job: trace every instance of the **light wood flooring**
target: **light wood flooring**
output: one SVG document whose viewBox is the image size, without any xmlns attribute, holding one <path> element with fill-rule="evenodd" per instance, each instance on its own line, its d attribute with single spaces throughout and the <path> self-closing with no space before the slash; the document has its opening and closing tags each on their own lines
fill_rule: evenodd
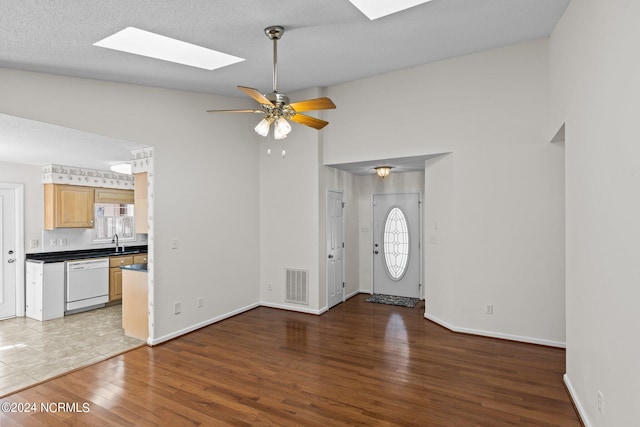
<svg viewBox="0 0 640 427">
<path fill-rule="evenodd" d="M 47 382 L 2 399 L 2 405 L 37 405 L 37 411 L 29 413 L 0 413 L 0 426 L 111 425 L 121 426 L 254 425 L 299 426 L 355 425 L 485 426 L 581 426 L 563 385 L 565 350 L 453 333 L 425 319 L 423 302 L 413 309 L 363 302 L 367 295 L 359 295 L 319 316 L 310 315 L 260 307 L 155 347 L 142 347 Z M 66 404 L 66 410 L 45 414 L 40 407 L 59 402 Z"/>
</svg>

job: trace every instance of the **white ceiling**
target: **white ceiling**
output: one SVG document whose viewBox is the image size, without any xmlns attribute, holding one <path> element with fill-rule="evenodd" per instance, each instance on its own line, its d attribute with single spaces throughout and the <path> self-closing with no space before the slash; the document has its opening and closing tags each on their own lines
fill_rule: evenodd
<svg viewBox="0 0 640 427">
<path fill-rule="evenodd" d="M 278 44 L 279 92 L 285 93 L 312 87 L 322 87 L 488 49 L 548 36 L 571 0 L 434 0 L 372 22 L 347 0 L 278 0 L 270 1 L 242 0 L 108 0 L 47 0 L 0 0 L 0 67 L 243 97 L 236 85 L 255 87 L 264 92 L 270 92 L 272 83 L 272 46 L 262 30 L 269 25 L 285 26 L 285 34 Z M 213 71 L 209 71 L 96 47 L 94 43 L 128 26 L 132 26 L 241 57 L 245 61 Z M 0 161 L 13 161 L 6 158 L 5 126 L 15 139 L 15 123 L 5 117 L 0 122 Z M 60 142 L 39 133 L 41 157 Z M 115 141 L 114 153 L 123 148 L 127 143 Z M 33 140 L 25 157 L 36 151 Z M 72 164 L 76 166 L 92 167 L 84 164 Z M 70 160 L 57 163 L 69 164 Z"/>
</svg>

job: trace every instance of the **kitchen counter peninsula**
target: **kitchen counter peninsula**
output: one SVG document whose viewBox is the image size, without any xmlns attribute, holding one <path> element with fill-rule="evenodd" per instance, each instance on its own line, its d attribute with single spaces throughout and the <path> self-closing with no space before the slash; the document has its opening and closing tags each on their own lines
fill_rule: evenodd
<svg viewBox="0 0 640 427">
<path fill-rule="evenodd" d="M 121 266 L 122 274 L 122 325 L 126 335 L 135 338 L 147 341 L 149 333 L 148 324 L 148 276 L 147 264 L 130 264 L 132 265 Z"/>
</svg>

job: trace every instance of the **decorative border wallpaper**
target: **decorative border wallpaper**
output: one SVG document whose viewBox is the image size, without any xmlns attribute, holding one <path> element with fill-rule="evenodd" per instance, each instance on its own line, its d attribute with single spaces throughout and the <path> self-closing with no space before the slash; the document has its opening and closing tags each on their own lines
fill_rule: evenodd
<svg viewBox="0 0 640 427">
<path fill-rule="evenodd" d="M 147 193 L 148 209 L 148 238 L 147 242 L 148 246 L 148 297 L 149 329 L 149 338 L 147 342 L 150 344 L 155 338 L 155 317 L 154 313 L 155 299 L 155 280 L 154 265 L 155 261 L 154 236 L 154 188 L 155 184 L 154 171 L 154 151 L 153 147 L 145 147 L 147 148 L 136 149 L 131 151 L 132 173 L 147 173 L 147 181 L 148 189 Z"/>
<path fill-rule="evenodd" d="M 131 151 L 132 173 L 136 173 L 149 172 L 151 168 L 153 159 L 153 147 L 146 147 L 144 148 L 136 149 Z"/>
<path fill-rule="evenodd" d="M 134 189 L 134 179 L 132 175 L 122 174 L 110 171 L 87 169 L 52 164 L 43 167 L 43 172 L 42 183 L 64 184 L 84 186 L 125 189 Z"/>
</svg>

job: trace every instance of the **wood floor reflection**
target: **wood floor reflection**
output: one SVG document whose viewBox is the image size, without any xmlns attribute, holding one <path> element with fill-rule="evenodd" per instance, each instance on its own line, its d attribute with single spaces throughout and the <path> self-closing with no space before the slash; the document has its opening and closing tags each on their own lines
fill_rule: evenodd
<svg viewBox="0 0 640 427">
<path fill-rule="evenodd" d="M 562 382 L 565 350 L 452 333 L 423 318 L 423 303 L 413 309 L 364 302 L 366 295 L 358 295 L 321 316 L 308 315 L 261 307 L 223 321 L 153 348 L 143 347 L 2 399 L 3 405 L 35 404 L 65 402 L 68 410 L 51 413 L 0 413 L 1 426 L 40 425 L 290 425 L 318 426 L 337 425 L 510 426 L 580 426 Z M 88 403 L 89 411 L 82 411 L 83 403 Z"/>
</svg>

